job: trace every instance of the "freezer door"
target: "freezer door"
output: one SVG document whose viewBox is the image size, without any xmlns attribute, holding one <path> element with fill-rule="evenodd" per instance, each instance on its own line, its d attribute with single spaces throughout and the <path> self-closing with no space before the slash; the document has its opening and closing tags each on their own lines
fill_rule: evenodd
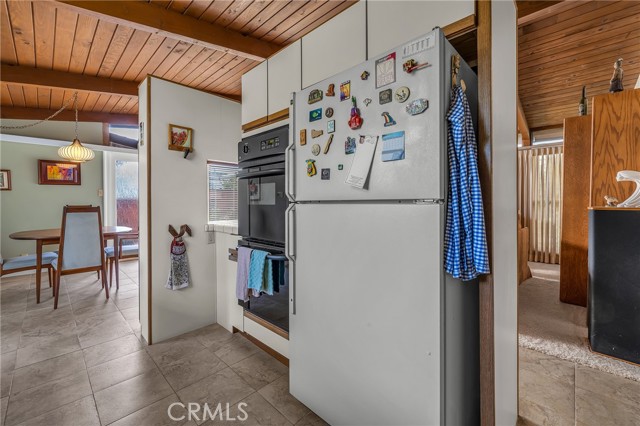
<svg viewBox="0 0 640 426">
<path fill-rule="evenodd" d="M 294 201 L 339 200 L 443 199 L 445 195 L 446 123 L 444 105 L 449 92 L 446 88 L 444 67 L 449 61 L 443 61 L 445 39 L 438 30 L 335 76 L 295 93 L 294 102 L 288 174 L 295 176 L 291 190 Z M 357 147 L 360 135 L 374 135 L 379 137 L 366 189 L 355 188 L 345 183 L 356 154 L 345 154 L 345 140 L 355 138 Z M 404 131 L 405 158 L 397 161 L 382 161 L 383 135 Z M 353 131 L 348 125 L 352 104 L 350 97 L 341 101 L 341 86 L 349 85 L 349 95 L 355 97 L 363 120 L 362 128 Z M 395 60 L 389 59 L 388 66 L 393 68 L 396 81 L 377 88 L 377 69 L 384 67 L 379 60 L 395 54 Z M 428 109 L 419 115 L 410 115 L 406 110 L 407 105 L 418 99 L 426 99 L 429 103 Z M 419 65 L 427 63 L 431 66 L 408 73 L 403 70 L 403 63 L 412 59 Z M 317 175 L 308 177 L 306 160 L 315 160 Z M 395 94 L 405 86 L 410 92 L 406 100 L 400 103 Z M 421 41 L 425 49 L 414 53 L 409 47 Z M 321 110 L 320 119 L 312 121 L 311 112 Z M 385 97 L 389 92 L 392 96 L 389 102 L 381 104 L 381 97 Z M 386 112 L 396 125 L 384 126 L 390 122 L 382 114 Z M 329 85 L 333 85 L 334 96 L 327 96 Z M 333 139 L 326 155 L 325 148 L 331 135 Z M 311 103 L 320 92 L 324 93 L 321 100 Z M 365 70 L 371 75 L 365 80 L 360 77 Z M 301 131 L 306 137 L 306 144 L 301 145 Z M 332 117 L 326 117 L 329 107 L 333 110 Z M 314 156 L 314 145 L 321 151 Z M 322 135 L 313 137 L 322 130 Z"/>
<path fill-rule="evenodd" d="M 383 204 L 310 204 L 296 205 L 291 236 L 296 240 L 289 253 L 295 260 L 295 314 L 290 313 L 290 392 L 330 424 L 343 425 L 437 425 L 441 419 L 441 298 L 441 228 L 442 206 L 391 203 Z"/>
</svg>

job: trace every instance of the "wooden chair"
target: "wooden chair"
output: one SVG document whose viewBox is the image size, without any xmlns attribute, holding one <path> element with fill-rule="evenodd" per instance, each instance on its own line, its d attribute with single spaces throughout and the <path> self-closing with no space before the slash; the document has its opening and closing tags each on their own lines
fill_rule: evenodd
<svg viewBox="0 0 640 426">
<path fill-rule="evenodd" d="M 109 296 L 109 290 L 106 284 L 106 267 L 104 255 L 104 242 L 100 207 L 74 206 L 65 206 L 63 210 L 59 256 L 52 264 L 55 271 L 54 290 L 55 296 L 54 309 L 57 309 L 61 276 L 86 272 L 101 271 L 102 283 L 107 300 Z"/>
<path fill-rule="evenodd" d="M 14 257 L 15 258 L 4 259 L 0 254 L 0 277 L 14 273 L 31 270 L 36 270 L 36 255 L 30 255 Z M 58 255 L 54 252 L 44 252 L 42 255 L 42 267 L 48 270 L 49 286 L 52 287 L 53 281 L 53 271 L 51 263 Z"/>
<path fill-rule="evenodd" d="M 139 258 L 139 244 L 128 245 L 124 245 L 123 242 L 129 240 L 138 240 L 139 236 L 138 232 L 120 234 L 118 238 L 119 252 L 118 260 Z M 106 257 L 109 270 L 109 284 L 111 287 L 113 280 L 113 271 L 115 262 L 114 251 L 114 247 L 105 247 L 104 250 Z M 117 270 L 115 274 L 119 274 L 119 270 Z M 117 287 L 118 289 L 118 280 L 116 280 Z"/>
</svg>

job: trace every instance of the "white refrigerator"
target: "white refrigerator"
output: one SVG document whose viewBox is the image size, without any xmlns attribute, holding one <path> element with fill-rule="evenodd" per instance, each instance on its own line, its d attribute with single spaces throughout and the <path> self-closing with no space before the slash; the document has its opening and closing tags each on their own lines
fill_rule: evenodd
<svg viewBox="0 0 640 426">
<path fill-rule="evenodd" d="M 469 425 L 479 423 L 479 377 L 478 282 L 459 282 L 443 272 L 443 246 L 447 176 L 447 115 L 451 86 L 451 58 L 456 52 L 438 29 L 292 95 L 290 139 L 286 160 L 287 194 L 291 203 L 287 211 L 286 244 L 290 277 L 290 392 L 331 425 Z M 463 60 L 458 75 L 464 82 L 475 121 L 477 101 L 477 78 Z M 362 122 L 352 118 L 353 96 Z"/>
</svg>

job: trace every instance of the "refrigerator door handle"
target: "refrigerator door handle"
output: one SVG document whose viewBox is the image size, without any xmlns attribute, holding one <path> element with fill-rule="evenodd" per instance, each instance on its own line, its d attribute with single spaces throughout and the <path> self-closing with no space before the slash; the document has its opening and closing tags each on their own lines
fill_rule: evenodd
<svg viewBox="0 0 640 426">
<path fill-rule="evenodd" d="M 291 202 L 295 202 L 295 196 L 293 188 L 294 187 L 293 180 L 295 173 L 295 166 L 293 156 L 293 151 L 295 148 L 295 93 L 293 93 L 291 102 L 290 103 L 289 113 L 290 121 L 289 142 L 286 150 L 285 165 L 286 166 L 285 173 L 285 193 Z"/>
<path fill-rule="evenodd" d="M 295 280 L 295 262 L 296 258 L 295 251 L 295 207 L 295 203 L 291 203 L 286 211 L 285 238 L 285 254 L 289 262 L 289 275 L 290 273 L 289 286 L 290 308 L 289 310 L 292 315 L 296 315 L 295 292 L 296 285 Z"/>
</svg>

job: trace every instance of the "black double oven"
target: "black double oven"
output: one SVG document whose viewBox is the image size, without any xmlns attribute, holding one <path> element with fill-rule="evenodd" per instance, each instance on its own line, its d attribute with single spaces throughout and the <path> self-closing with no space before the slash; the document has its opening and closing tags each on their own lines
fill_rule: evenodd
<svg viewBox="0 0 640 426">
<path fill-rule="evenodd" d="M 258 297 L 251 296 L 248 302 L 239 301 L 248 312 L 287 332 L 289 327 L 288 312 L 288 273 L 286 269 L 287 263 L 285 255 L 285 224 L 286 210 L 289 203 L 285 191 L 285 151 L 289 142 L 288 126 L 287 125 L 245 138 L 238 145 L 238 229 L 241 239 L 238 245 L 269 252 L 268 260 L 273 262 L 274 268 L 284 266 L 284 278 L 277 284 L 278 291 L 271 296 L 264 294 Z"/>
</svg>

